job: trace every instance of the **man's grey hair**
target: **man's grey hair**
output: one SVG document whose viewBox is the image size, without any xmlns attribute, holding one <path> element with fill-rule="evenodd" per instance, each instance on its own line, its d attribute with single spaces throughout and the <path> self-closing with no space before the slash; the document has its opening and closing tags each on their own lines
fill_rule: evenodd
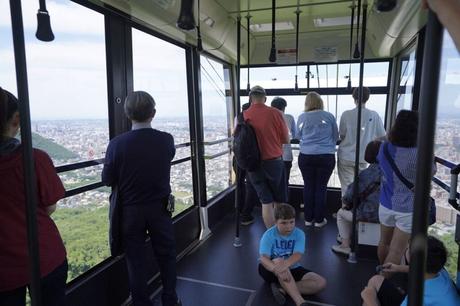
<svg viewBox="0 0 460 306">
<path fill-rule="evenodd" d="M 155 102 L 152 96 L 146 92 L 142 91 L 135 91 L 127 95 L 125 101 L 124 108 L 126 116 L 131 120 L 139 122 L 145 122 L 153 116 L 155 108 Z"/>
<path fill-rule="evenodd" d="M 252 98 L 258 99 L 262 99 L 266 98 L 266 93 L 263 87 L 257 85 L 253 87 L 252 87 L 249 93 L 249 96 Z"/>
</svg>

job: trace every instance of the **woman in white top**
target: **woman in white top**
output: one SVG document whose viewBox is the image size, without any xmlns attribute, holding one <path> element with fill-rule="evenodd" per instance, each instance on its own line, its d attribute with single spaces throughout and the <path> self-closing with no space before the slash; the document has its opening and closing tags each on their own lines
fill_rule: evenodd
<svg viewBox="0 0 460 306">
<path fill-rule="evenodd" d="M 293 116 L 285 113 L 285 108 L 287 107 L 287 103 L 285 99 L 281 97 L 276 97 L 272 100 L 271 105 L 272 107 L 276 108 L 282 112 L 286 124 L 288 128 L 289 136 L 291 140 L 296 136 L 297 132 L 295 120 Z M 287 183 L 289 184 L 290 171 L 292 167 L 293 156 L 291 144 L 289 143 L 287 144 L 283 144 L 283 156 L 282 156 L 285 167 Z"/>
<path fill-rule="evenodd" d="M 338 173 L 341 186 L 342 196 L 344 196 L 348 185 L 352 183 L 354 178 L 354 172 L 356 148 L 357 121 L 358 115 L 359 93 L 359 88 L 354 88 L 352 95 L 355 102 L 356 108 L 344 112 L 341 117 L 339 127 L 339 133 L 341 141 L 338 150 Z M 379 137 L 385 136 L 385 130 L 381 119 L 377 112 L 370 110 L 365 107 L 370 95 L 370 91 L 367 87 L 363 87 L 362 111 L 361 116 L 360 152 L 359 161 L 359 166 L 360 170 L 366 169 L 367 165 L 364 159 L 364 152 L 368 143 Z"/>
</svg>

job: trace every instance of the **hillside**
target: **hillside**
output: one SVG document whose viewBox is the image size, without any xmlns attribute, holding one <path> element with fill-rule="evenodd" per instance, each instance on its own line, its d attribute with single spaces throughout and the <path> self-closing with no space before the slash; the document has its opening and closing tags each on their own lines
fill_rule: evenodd
<svg viewBox="0 0 460 306">
<path fill-rule="evenodd" d="M 40 149 L 48 153 L 53 160 L 64 160 L 73 159 L 78 157 L 78 155 L 70 151 L 64 147 L 58 144 L 35 133 L 32 133 L 32 139 L 33 147 Z"/>
</svg>

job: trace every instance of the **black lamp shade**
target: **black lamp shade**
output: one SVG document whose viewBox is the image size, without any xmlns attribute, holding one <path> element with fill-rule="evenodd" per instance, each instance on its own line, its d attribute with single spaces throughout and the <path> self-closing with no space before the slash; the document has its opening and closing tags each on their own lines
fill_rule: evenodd
<svg viewBox="0 0 460 306">
<path fill-rule="evenodd" d="M 37 27 L 36 36 L 39 40 L 48 42 L 54 40 L 54 35 L 52 31 L 50 21 L 50 17 L 47 11 L 45 11 L 39 10 L 37 14 Z"/>
<path fill-rule="evenodd" d="M 397 1 L 395 0 L 377 0 L 376 3 L 376 9 L 381 12 L 386 12 L 390 11 L 394 9 L 397 3 Z"/>
<path fill-rule="evenodd" d="M 193 8 L 194 0 L 182 0 L 181 3 L 181 7 L 179 16 L 176 24 L 178 28 L 185 30 L 191 30 L 195 29 L 196 26 L 193 12 Z"/>
</svg>

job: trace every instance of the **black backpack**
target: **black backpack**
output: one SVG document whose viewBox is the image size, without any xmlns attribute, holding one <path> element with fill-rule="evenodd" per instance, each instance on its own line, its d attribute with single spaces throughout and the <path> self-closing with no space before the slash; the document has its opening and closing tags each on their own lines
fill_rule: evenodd
<svg viewBox="0 0 460 306">
<path fill-rule="evenodd" d="M 233 149 L 236 160 L 239 167 L 245 170 L 249 171 L 253 171 L 257 169 L 260 165 L 261 160 L 260 155 L 260 151 L 258 145 L 256 134 L 254 128 L 246 121 L 244 119 L 243 113 L 240 113 L 237 118 L 238 118 L 238 123 L 235 129 L 233 137 Z"/>
</svg>

